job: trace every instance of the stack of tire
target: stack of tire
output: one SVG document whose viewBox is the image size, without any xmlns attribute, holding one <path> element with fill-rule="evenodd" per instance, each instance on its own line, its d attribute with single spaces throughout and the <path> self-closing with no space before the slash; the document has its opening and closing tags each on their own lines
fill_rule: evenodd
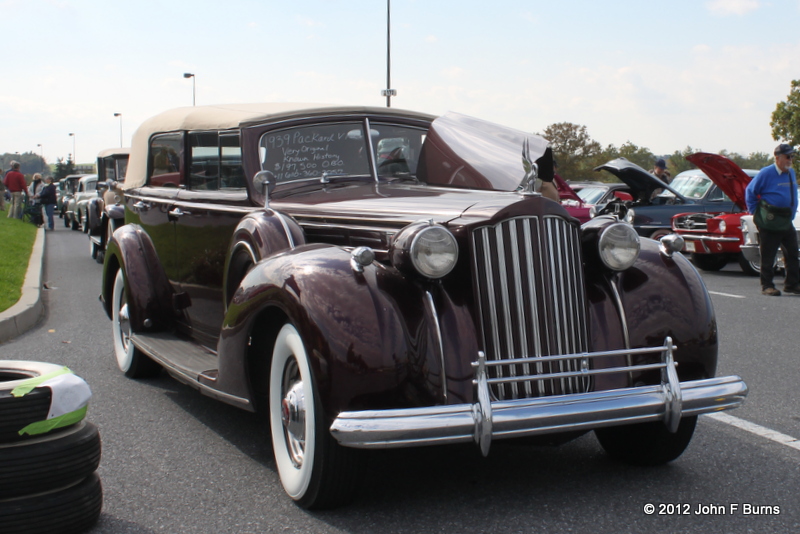
<svg viewBox="0 0 800 534">
<path fill-rule="evenodd" d="M 97 427 L 84 419 L 88 397 L 92 395 L 85 383 L 66 368 L 48 363 L 0 360 L 0 531 L 4 534 L 65 533 L 83 533 L 97 523 L 102 507 L 102 487 L 96 471 L 101 458 L 101 441 Z M 58 408 L 71 403 L 82 408 L 61 415 Z"/>
</svg>

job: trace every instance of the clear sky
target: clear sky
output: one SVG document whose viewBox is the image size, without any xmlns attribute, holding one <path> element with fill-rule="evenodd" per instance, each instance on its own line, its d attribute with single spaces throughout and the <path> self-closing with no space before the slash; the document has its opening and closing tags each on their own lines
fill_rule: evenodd
<svg viewBox="0 0 800 534">
<path fill-rule="evenodd" d="M 745 155 L 774 149 L 768 122 L 777 103 L 788 98 L 791 80 L 800 77 L 800 0 L 547 0 L 391 0 L 391 86 L 398 91 L 391 106 L 438 114 L 453 110 L 535 133 L 558 121 L 585 125 L 590 136 L 605 146 L 630 142 L 662 155 L 690 147 L 715 152 L 724 149 Z M 385 105 L 387 4 L 381 0 L 0 0 L 0 65 L 4 66 L 0 92 L 0 152 L 42 152 L 50 163 L 75 151 L 79 163 L 92 162 L 100 150 L 121 145 L 129 146 L 132 132 L 146 118 L 169 108 L 192 105 L 192 79 L 184 79 L 184 72 L 196 73 L 196 105 L 269 101 Z"/>
</svg>

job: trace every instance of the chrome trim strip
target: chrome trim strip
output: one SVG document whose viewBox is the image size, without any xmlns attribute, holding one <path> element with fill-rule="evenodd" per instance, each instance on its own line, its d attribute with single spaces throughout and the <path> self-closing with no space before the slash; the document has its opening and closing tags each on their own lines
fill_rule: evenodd
<svg viewBox="0 0 800 534">
<path fill-rule="evenodd" d="M 618 274 L 609 278 L 609 285 L 611 288 L 613 294 L 614 302 L 617 308 L 621 325 L 625 346 L 626 348 L 630 348 L 629 328 L 628 327 L 624 308 L 619 290 L 617 286 L 618 280 Z M 628 366 L 632 366 L 631 354 L 627 354 L 627 360 Z"/>
<path fill-rule="evenodd" d="M 402 229 L 401 228 L 393 227 L 365 226 L 344 224 L 330 224 L 310 222 L 301 218 L 297 218 L 298 224 L 305 228 L 332 229 L 337 229 L 360 230 L 378 233 L 385 233 L 392 236 Z"/>
<path fill-rule="evenodd" d="M 447 377 L 442 335 L 436 307 L 430 290 L 425 292 L 426 299 L 426 303 L 433 321 L 434 330 L 441 364 L 442 382 L 442 394 L 443 402 L 447 404 L 448 394 Z"/>
<path fill-rule="evenodd" d="M 296 246 L 290 230 L 283 214 L 277 211 L 273 211 L 278 218 L 282 225 L 286 234 L 290 249 L 294 249 Z"/>
<path fill-rule="evenodd" d="M 361 127 L 365 127 L 365 134 L 368 146 L 370 163 L 372 175 L 375 183 L 379 183 L 378 170 L 378 165 L 376 159 L 376 152 L 372 142 L 371 128 L 369 118 L 365 116 L 363 125 Z"/>
</svg>

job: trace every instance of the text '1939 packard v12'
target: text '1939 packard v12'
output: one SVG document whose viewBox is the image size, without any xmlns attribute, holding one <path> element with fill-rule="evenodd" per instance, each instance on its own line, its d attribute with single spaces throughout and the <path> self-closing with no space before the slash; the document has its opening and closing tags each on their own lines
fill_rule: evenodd
<svg viewBox="0 0 800 534">
<path fill-rule="evenodd" d="M 275 104 L 196 107 L 168 111 L 144 122 L 134 135 L 124 190 L 125 224 L 114 232 L 105 255 L 102 300 L 112 323 L 116 362 L 128 377 L 148 376 L 164 368 L 174 377 L 234 406 L 268 414 L 277 471 L 285 491 L 302 507 L 331 507 L 351 501 L 363 471 L 365 449 L 475 442 L 485 456 L 493 440 L 593 431 L 611 456 L 639 464 L 659 464 L 678 458 L 691 440 L 698 415 L 741 405 L 748 391 L 739 376 L 715 377 L 718 342 L 714 310 L 702 280 L 669 236 L 660 242 L 639 237 L 630 225 L 611 217 L 596 217 L 581 226 L 563 207 L 536 193 L 536 180 L 552 178 L 552 155 L 546 139 L 451 112 L 441 117 L 387 108 Z"/>
</svg>

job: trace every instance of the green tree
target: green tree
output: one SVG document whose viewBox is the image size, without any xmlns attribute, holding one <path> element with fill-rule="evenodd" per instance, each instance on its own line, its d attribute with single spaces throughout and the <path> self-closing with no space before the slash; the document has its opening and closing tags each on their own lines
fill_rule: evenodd
<svg viewBox="0 0 800 534">
<path fill-rule="evenodd" d="M 779 102 L 772 114 L 770 124 L 772 131 L 772 135 L 774 140 L 788 143 L 792 145 L 797 145 L 800 140 L 800 80 L 792 80 L 791 85 L 791 89 L 786 101 Z"/>
<path fill-rule="evenodd" d="M 702 151 L 699 149 L 695 149 L 690 146 L 688 146 L 681 151 L 676 151 L 667 157 L 667 169 L 673 178 L 674 177 L 681 172 L 695 168 L 696 167 L 687 160 L 686 161 L 686 156 Z"/>
<path fill-rule="evenodd" d="M 567 122 L 550 124 L 541 135 L 550 141 L 551 147 L 559 166 L 559 174 L 566 179 L 573 180 L 589 180 L 596 179 L 592 172 L 595 157 L 602 152 L 602 145 L 590 137 L 585 126 L 578 125 Z"/>
<path fill-rule="evenodd" d="M 766 153 L 760 152 L 750 153 L 747 157 L 734 152 L 730 153 L 723 149 L 720 154 L 730 159 L 740 167 L 743 169 L 750 169 L 759 170 L 773 162 L 773 157 Z"/>
<path fill-rule="evenodd" d="M 16 161 L 20 163 L 20 172 L 29 177 L 35 173 L 39 173 L 46 174 L 48 167 L 46 161 L 40 156 L 32 152 L 18 153 L 11 153 L 5 152 L 0 158 L 0 166 L 3 172 L 8 171 L 12 161 Z"/>
<path fill-rule="evenodd" d="M 657 158 L 650 150 L 644 147 L 639 147 L 630 141 L 626 141 L 618 150 L 618 157 L 623 157 L 645 169 L 648 170 L 652 168 Z"/>
<path fill-rule="evenodd" d="M 74 164 L 70 155 L 66 161 L 66 163 L 62 158 L 58 158 L 56 163 L 54 175 L 54 179 L 57 181 L 71 174 L 75 174 Z"/>
</svg>

